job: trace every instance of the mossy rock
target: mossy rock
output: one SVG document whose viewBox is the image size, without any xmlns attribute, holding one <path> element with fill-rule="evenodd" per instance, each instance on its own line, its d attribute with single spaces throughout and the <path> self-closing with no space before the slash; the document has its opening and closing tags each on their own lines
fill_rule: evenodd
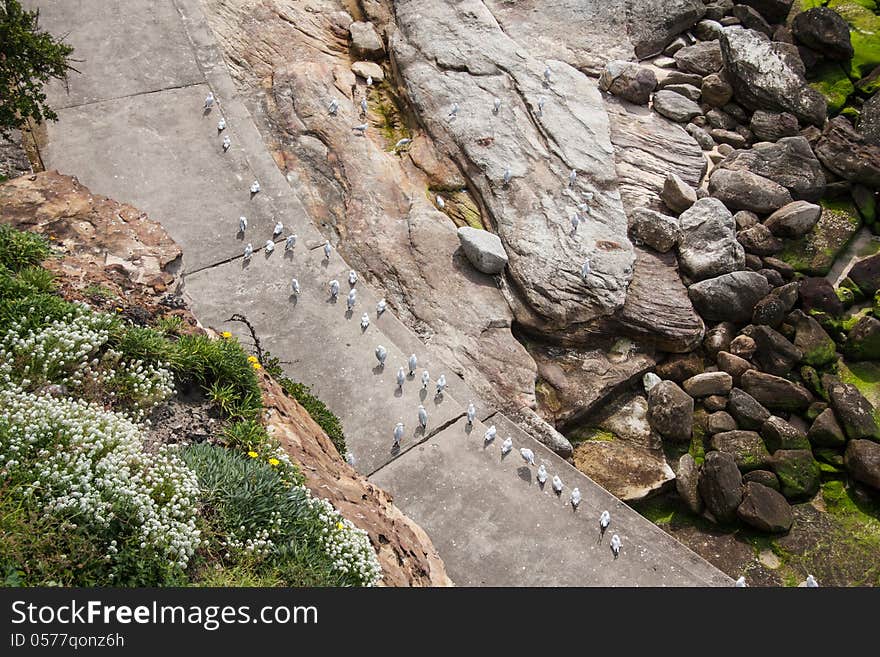
<svg viewBox="0 0 880 657">
<path fill-rule="evenodd" d="M 813 450 L 814 456 L 819 463 L 834 468 L 838 471 L 842 471 L 845 469 L 844 462 L 844 456 L 840 451 L 828 447 L 824 448 L 818 448 Z"/>
<path fill-rule="evenodd" d="M 612 432 L 596 427 L 580 427 L 571 432 L 567 437 L 574 443 L 579 443 L 587 441 L 597 441 L 608 442 L 616 440 L 618 437 Z"/>
<path fill-rule="evenodd" d="M 826 276 L 838 255 L 844 250 L 861 226 L 861 219 L 853 203 L 848 199 L 822 200 L 820 204 L 823 210 L 819 220 L 810 232 L 804 236 L 795 240 L 787 240 L 784 249 L 777 257 L 789 264 L 798 272 L 816 276 Z"/>
<path fill-rule="evenodd" d="M 843 383 L 848 383 L 855 386 L 874 408 L 874 420 L 880 427 L 880 363 L 869 361 L 852 361 L 839 359 L 836 367 L 837 375 Z"/>
<path fill-rule="evenodd" d="M 809 450 L 779 450 L 773 455 L 772 464 L 773 469 L 780 481 L 781 491 L 785 497 L 794 500 L 805 500 L 814 496 L 819 490 L 821 475 L 819 465 Z"/>
<path fill-rule="evenodd" d="M 810 86 L 818 91 L 826 98 L 828 115 L 839 113 L 846 104 L 849 97 L 854 93 L 855 89 L 847 73 L 837 64 L 827 63 L 816 68 L 811 78 Z"/>
<path fill-rule="evenodd" d="M 821 382 L 821 378 L 816 369 L 811 366 L 808 365 L 801 367 L 800 372 L 801 378 L 807 387 L 813 392 L 820 397 L 827 400 L 827 394 Z"/>
<path fill-rule="evenodd" d="M 852 79 L 857 80 L 871 72 L 874 67 L 880 65 L 880 16 L 875 13 L 877 9 L 876 3 L 871 0 L 830 0 L 828 6 L 842 16 L 850 26 L 850 38 L 854 53 L 850 66 L 849 74 Z"/>
<path fill-rule="evenodd" d="M 855 302 L 855 296 L 852 290 L 842 287 L 838 287 L 835 291 L 838 298 L 845 307 L 851 307 Z"/>
<path fill-rule="evenodd" d="M 871 224 L 877 221 L 877 215 L 876 200 L 874 191 L 862 185 L 855 185 L 852 190 L 853 199 L 858 212 L 866 223 Z"/>
<path fill-rule="evenodd" d="M 850 291 L 855 301 L 860 302 L 866 300 L 866 296 L 856 283 L 846 276 L 839 284 L 838 288 L 844 288 Z"/>
</svg>

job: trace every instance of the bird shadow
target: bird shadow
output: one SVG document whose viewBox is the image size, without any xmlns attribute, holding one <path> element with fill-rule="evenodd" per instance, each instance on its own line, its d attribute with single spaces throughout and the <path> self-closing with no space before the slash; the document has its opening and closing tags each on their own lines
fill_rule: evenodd
<svg viewBox="0 0 880 657">
<path fill-rule="evenodd" d="M 332 304 L 336 304 L 338 301 L 338 297 L 336 296 L 330 295 L 330 297 L 328 299 L 328 303 Z"/>
<path fill-rule="evenodd" d="M 288 298 L 289 301 L 295 308 L 298 303 L 298 295 L 294 294 L 290 294 Z"/>
<path fill-rule="evenodd" d="M 517 468 L 517 476 L 522 480 L 530 484 L 532 483 L 532 473 L 529 467 L 525 466 L 521 466 Z"/>
<path fill-rule="evenodd" d="M 243 241 L 243 240 L 245 237 L 245 233 L 242 231 L 238 231 L 238 232 L 236 235 L 236 239 L 240 240 L 238 241 Z"/>
<path fill-rule="evenodd" d="M 292 260 L 294 256 L 294 250 L 293 248 L 289 249 L 285 248 L 284 253 L 284 258 L 286 259 L 290 259 Z"/>
<path fill-rule="evenodd" d="M 512 450 L 507 452 L 502 452 L 500 458 L 502 462 L 509 456 Z"/>
<path fill-rule="evenodd" d="M 407 374 L 407 379 L 412 380 L 414 380 L 416 375 L 415 371 L 412 371 Z"/>
<path fill-rule="evenodd" d="M 353 316 L 353 310 L 352 308 L 348 308 L 345 313 L 345 315 L 346 319 L 350 320 Z"/>
<path fill-rule="evenodd" d="M 384 370 L 384 366 L 380 364 L 378 365 L 377 365 L 372 368 L 372 373 L 373 371 L 374 375 L 378 375 L 382 374 Z"/>
<path fill-rule="evenodd" d="M 203 111 L 203 116 L 207 117 L 207 116 L 211 114 L 213 108 L 211 107 L 205 107 Z"/>
<path fill-rule="evenodd" d="M 578 230 L 574 229 L 569 233 L 569 235 L 572 239 L 577 237 L 577 231 Z"/>
<path fill-rule="evenodd" d="M 483 450 L 487 449 L 494 442 L 494 438 L 489 440 L 488 441 L 484 439 L 483 444 Z"/>
<path fill-rule="evenodd" d="M 241 265 L 243 270 L 248 268 L 250 266 L 251 262 L 251 258 L 243 258 L 242 261 L 242 265 Z"/>
<path fill-rule="evenodd" d="M 329 265 L 329 260 L 328 258 L 324 258 L 322 261 L 321 266 L 326 269 Z"/>
<path fill-rule="evenodd" d="M 605 533 L 605 529 L 600 528 L 599 536 L 596 542 L 597 544 L 601 544 L 601 543 L 604 538 Z"/>
<path fill-rule="evenodd" d="M 467 423 L 465 427 L 465 432 L 468 436 L 473 432 L 474 428 L 473 424 L 471 423 Z"/>
<path fill-rule="evenodd" d="M 250 192 L 250 200 L 254 200 L 252 199 L 260 192 Z"/>
<path fill-rule="evenodd" d="M 419 425 L 414 431 L 414 437 L 424 436 L 426 433 L 426 427 L 424 426 Z"/>
<path fill-rule="evenodd" d="M 617 560 L 619 556 L 619 552 L 615 552 L 613 548 L 610 548 L 612 552 L 613 556 L 613 560 Z"/>
<path fill-rule="evenodd" d="M 442 392 L 438 393 L 436 393 L 433 399 L 435 405 L 439 406 L 442 402 L 444 396 Z"/>
<path fill-rule="evenodd" d="M 271 257 L 274 250 L 275 249 L 271 250 L 264 249 L 264 258 L 267 260 Z"/>
<path fill-rule="evenodd" d="M 578 509 L 578 506 L 571 503 L 568 505 L 571 507 L 572 511 L 572 513 L 576 513 Z"/>
<path fill-rule="evenodd" d="M 400 454 L 401 450 L 399 443 L 394 443 L 391 448 L 390 453 L 392 456 L 396 456 Z"/>
<path fill-rule="evenodd" d="M 424 388 L 422 388 L 419 393 L 419 398 L 423 403 L 427 397 L 427 390 Z"/>
<path fill-rule="evenodd" d="M 369 327 L 369 325 L 366 326 L 362 325 L 361 326 L 361 331 L 363 335 Z"/>
<path fill-rule="evenodd" d="M 395 390 L 394 395 L 394 397 L 399 398 L 403 397 L 403 390 L 402 388 L 398 386 Z"/>
</svg>

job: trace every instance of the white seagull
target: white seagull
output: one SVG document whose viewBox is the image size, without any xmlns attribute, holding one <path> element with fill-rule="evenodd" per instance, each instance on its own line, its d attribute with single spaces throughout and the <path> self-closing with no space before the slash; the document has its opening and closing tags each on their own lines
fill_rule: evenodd
<svg viewBox="0 0 880 657">
<path fill-rule="evenodd" d="M 512 450 L 513 446 L 513 442 L 511 437 L 507 437 L 503 442 L 501 446 L 501 451 L 502 455 L 506 455 Z"/>
<path fill-rule="evenodd" d="M 600 528 L 601 533 L 603 534 L 610 524 L 611 518 L 610 513 L 605 509 L 600 516 L 599 522 Z"/>
<path fill-rule="evenodd" d="M 537 479 L 540 484 L 543 485 L 546 483 L 548 477 L 545 465 L 541 464 L 538 469 L 536 476 Z"/>
<path fill-rule="evenodd" d="M 441 374 L 436 383 L 436 395 L 441 395 L 443 392 L 447 384 L 446 382 L 445 375 Z"/>
<path fill-rule="evenodd" d="M 538 98 L 538 111 L 539 115 L 543 115 L 543 108 L 546 101 L 546 99 L 543 95 Z"/>
<path fill-rule="evenodd" d="M 418 364 L 418 360 L 415 354 L 411 354 L 408 360 L 409 372 L 410 375 L 414 374 Z"/>
<path fill-rule="evenodd" d="M 362 98 L 360 105 L 361 105 L 362 112 L 367 115 L 368 107 L 366 98 Z"/>
<path fill-rule="evenodd" d="M 457 103 L 453 103 L 450 113 L 449 112 L 448 118 L 453 118 L 457 116 L 459 110 L 459 106 Z"/>
<path fill-rule="evenodd" d="M 621 546 L 621 541 L 618 535 L 614 534 L 611 539 L 611 544 L 610 542 L 611 549 L 614 554 L 615 560 L 619 555 L 620 550 Z"/>
<path fill-rule="evenodd" d="M 387 357 L 387 351 L 383 345 L 378 345 L 375 351 L 375 355 L 379 363 L 380 367 L 384 368 L 385 361 Z"/>
<path fill-rule="evenodd" d="M 358 275 L 357 274 L 354 270 L 350 270 L 348 278 L 349 282 L 349 284 L 353 286 L 357 283 L 358 279 Z"/>
<path fill-rule="evenodd" d="M 737 587 L 747 587 L 746 580 L 744 576 L 741 576 L 735 581 L 734 586 Z"/>
<path fill-rule="evenodd" d="M 581 203 L 577 205 L 578 209 L 578 210 L 581 214 L 586 215 L 590 213 L 590 208 L 588 204 L 586 203 Z"/>
<path fill-rule="evenodd" d="M 581 501 L 581 494 L 579 488 L 575 487 L 571 493 L 570 502 L 572 506 L 576 509 L 579 505 Z"/>
<path fill-rule="evenodd" d="M 404 423 L 398 422 L 395 426 L 393 433 L 395 445 L 399 446 L 401 440 L 404 434 Z"/>
<path fill-rule="evenodd" d="M 398 368 L 397 377 L 397 382 L 398 388 L 402 389 L 405 382 L 406 377 L 406 373 L 404 367 L 402 366 Z"/>
<path fill-rule="evenodd" d="M 387 303 L 384 298 L 377 302 L 376 311 L 377 317 L 383 314 L 387 307 Z"/>
<path fill-rule="evenodd" d="M 569 187 L 573 187 L 576 181 L 577 177 L 577 172 L 574 168 L 570 171 L 569 178 Z"/>
<path fill-rule="evenodd" d="M 558 475 L 554 475 L 552 482 L 552 486 L 554 490 L 557 494 L 561 493 L 564 487 L 564 485 L 562 481 Z"/>
<path fill-rule="evenodd" d="M 369 74 L 366 79 L 366 82 L 367 86 L 372 86 L 372 78 Z"/>
<path fill-rule="evenodd" d="M 808 574 L 805 583 L 806 587 L 815 588 L 820 587 L 816 579 L 812 574 Z"/>
<path fill-rule="evenodd" d="M 424 370 L 421 378 L 422 386 L 423 389 L 427 389 L 428 384 L 430 381 L 430 376 L 427 370 Z"/>
<path fill-rule="evenodd" d="M 439 209 L 442 210 L 445 208 L 445 202 L 443 198 L 437 194 L 436 198 L 436 202 Z"/>
<path fill-rule="evenodd" d="M 356 289 L 351 289 L 348 295 L 347 300 L 347 307 L 350 312 L 353 309 L 356 303 Z"/>
<path fill-rule="evenodd" d="M 239 231 L 240 233 L 244 233 L 246 231 L 248 223 L 246 217 L 242 216 L 240 216 L 239 221 Z"/>
<path fill-rule="evenodd" d="M 251 243 L 248 243 L 245 248 L 244 251 L 244 258 L 249 260 L 252 256 L 253 252 L 253 248 Z"/>
<path fill-rule="evenodd" d="M 512 173 L 509 167 L 507 167 L 503 175 L 503 184 L 508 184 L 512 178 Z"/>
<path fill-rule="evenodd" d="M 475 418 L 476 414 L 476 410 L 473 403 L 470 402 L 467 409 L 467 422 L 469 425 L 473 425 Z"/>
<path fill-rule="evenodd" d="M 493 102 L 493 114 L 497 114 L 500 108 L 502 102 L 501 99 L 496 97 Z"/>
<path fill-rule="evenodd" d="M 266 241 L 264 248 L 267 254 L 271 254 L 274 250 L 275 246 L 273 241 L 271 239 Z"/>
<path fill-rule="evenodd" d="M 231 140 L 228 134 L 223 138 L 222 145 L 223 151 L 226 152 L 231 146 Z"/>
<path fill-rule="evenodd" d="M 580 222 L 580 218 L 578 214 L 576 213 L 572 215 L 571 220 L 571 224 L 573 231 L 577 231 Z"/>
<path fill-rule="evenodd" d="M 277 221 L 275 225 L 273 231 L 273 237 L 278 237 L 283 231 L 283 224 L 281 221 Z"/>
<path fill-rule="evenodd" d="M 534 453 L 531 449 L 527 448 L 521 448 L 520 453 L 522 457 L 529 466 L 535 466 Z"/>
<path fill-rule="evenodd" d="M 549 65 L 547 65 L 543 73 L 543 74 L 545 81 L 549 84 L 551 81 L 551 70 Z"/>
<path fill-rule="evenodd" d="M 338 100 L 334 99 L 332 99 L 328 107 L 328 110 L 329 114 L 334 115 L 336 114 L 338 110 L 339 104 Z"/>
<path fill-rule="evenodd" d="M 486 443 L 491 442 L 495 438 L 497 431 L 495 425 L 491 425 L 487 430 L 484 435 L 484 440 Z"/>
<path fill-rule="evenodd" d="M 324 255 L 327 260 L 328 258 L 329 260 L 332 249 L 329 240 L 324 243 L 323 249 Z"/>
<path fill-rule="evenodd" d="M 296 278 L 292 278 L 291 283 L 292 292 L 293 294 L 298 296 L 300 293 L 300 286 L 298 281 Z"/>
<path fill-rule="evenodd" d="M 288 251 L 293 250 L 296 244 L 297 238 L 297 234 L 291 234 L 286 238 L 285 243 L 285 250 Z"/>
<path fill-rule="evenodd" d="M 586 281 L 591 272 L 591 267 L 589 259 L 585 259 L 581 271 L 581 276 L 584 281 Z"/>
<path fill-rule="evenodd" d="M 339 284 L 338 280 L 334 279 L 330 281 L 329 286 L 330 294 L 333 299 L 335 299 L 338 297 L 339 289 Z"/>
<path fill-rule="evenodd" d="M 221 117 L 218 122 L 217 127 L 218 132 L 222 132 L 226 127 L 226 123 L 225 118 Z"/>
<path fill-rule="evenodd" d="M 363 136 L 365 132 L 368 127 L 368 123 L 364 123 L 353 127 L 352 130 L 359 132 Z"/>
<path fill-rule="evenodd" d="M 413 141 L 411 138 L 402 138 L 395 144 L 394 151 L 397 151 L 403 147 L 409 144 Z"/>
<path fill-rule="evenodd" d="M 204 109 L 209 109 L 213 107 L 215 100 L 213 93 L 209 92 L 205 99 L 204 104 Z"/>
<path fill-rule="evenodd" d="M 259 192 L 260 190 L 260 186 L 259 182 L 255 180 L 250 187 L 250 190 L 251 194 L 255 194 Z"/>
<path fill-rule="evenodd" d="M 428 416 L 427 412 L 423 405 L 420 404 L 418 408 L 418 417 L 420 426 L 424 429 L 426 428 Z"/>
<path fill-rule="evenodd" d="M 361 319 L 360 325 L 361 325 L 362 330 L 366 330 L 369 327 L 370 321 L 369 317 L 367 313 L 363 313 Z"/>
</svg>

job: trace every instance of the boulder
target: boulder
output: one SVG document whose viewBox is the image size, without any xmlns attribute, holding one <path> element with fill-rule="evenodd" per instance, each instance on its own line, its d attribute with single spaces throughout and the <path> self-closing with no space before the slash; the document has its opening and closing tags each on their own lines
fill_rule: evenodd
<svg viewBox="0 0 880 657">
<path fill-rule="evenodd" d="M 638 242 L 648 246 L 662 253 L 670 250 L 678 243 L 681 237 L 681 232 L 678 219 L 646 208 L 638 208 L 631 213 L 630 235 Z"/>
<path fill-rule="evenodd" d="M 730 523 L 736 518 L 736 511 L 742 500 L 742 476 L 734 460 L 733 456 L 725 452 L 717 451 L 707 452 L 701 468 L 698 489 L 705 506 L 716 520 L 721 523 Z"/>
<path fill-rule="evenodd" d="M 741 387 L 757 401 L 768 408 L 786 411 L 804 411 L 813 400 L 812 396 L 806 388 L 799 384 L 780 377 L 753 369 L 744 373 L 741 378 Z"/>
<path fill-rule="evenodd" d="M 796 15 L 791 24 L 793 35 L 798 42 L 820 53 L 829 60 L 846 61 L 853 57 L 854 52 L 850 37 L 850 31 L 849 26 L 839 13 L 826 7 L 814 7 Z"/>
<path fill-rule="evenodd" d="M 880 92 L 875 92 L 871 98 L 864 103 L 859 119 L 859 130 L 868 143 L 876 145 L 880 145 Z M 880 77 L 880 66 L 876 70 Z"/>
<path fill-rule="evenodd" d="M 740 0 L 741 4 L 751 7 L 757 11 L 771 24 L 777 24 L 785 22 L 788 16 L 794 0 Z"/>
<path fill-rule="evenodd" d="M 744 391 L 738 388 L 732 388 L 728 402 L 727 410 L 734 418 L 741 429 L 748 430 L 757 431 L 770 416 L 769 411 L 750 395 Z"/>
<path fill-rule="evenodd" d="M 669 84 L 664 85 L 663 89 L 677 93 L 694 102 L 700 102 L 701 92 L 699 87 L 687 84 Z"/>
<path fill-rule="evenodd" d="M 747 137 L 740 134 L 740 132 L 716 128 L 712 128 L 709 132 L 714 141 L 720 145 L 727 145 L 735 149 L 741 149 L 746 147 L 747 143 Z"/>
<path fill-rule="evenodd" d="M 812 310 L 822 311 L 836 317 L 840 316 L 843 312 L 843 306 L 830 282 L 823 277 L 802 278 L 798 283 L 798 290 L 803 312 L 808 313 Z M 854 271 L 850 270 L 850 278 L 857 280 L 851 276 Z M 880 257 L 877 262 L 880 263 Z M 858 286 L 863 289 L 861 285 Z"/>
<path fill-rule="evenodd" d="M 660 114 L 673 121 L 680 123 L 686 123 L 696 116 L 701 115 L 702 111 L 699 105 L 693 101 L 673 91 L 663 89 L 654 93 L 653 100 L 653 109 Z"/>
<path fill-rule="evenodd" d="M 741 471 L 745 471 L 767 467 L 770 463 L 770 455 L 760 435 L 756 432 L 744 430 L 735 430 L 714 434 L 710 440 L 710 444 L 713 449 L 731 454 L 737 466 Z"/>
<path fill-rule="evenodd" d="M 792 201 L 791 196 L 787 189 L 771 180 L 744 170 L 733 170 L 718 168 L 711 174 L 709 184 L 709 193 L 721 201 L 729 208 L 751 210 L 757 213 L 769 213 Z"/>
<path fill-rule="evenodd" d="M 826 116 L 826 101 L 822 95 L 807 84 L 802 67 L 798 68 L 798 62 L 793 62 L 788 44 L 772 42 L 762 33 L 738 27 L 728 27 L 723 30 L 720 45 L 726 74 L 733 87 L 738 102 L 753 110 L 787 111 L 798 117 L 802 122 L 823 126 Z"/>
<path fill-rule="evenodd" d="M 786 311 L 784 302 L 777 296 L 771 292 L 756 304 L 753 312 L 752 321 L 752 325 L 764 325 L 775 329 L 784 321 Z"/>
<path fill-rule="evenodd" d="M 753 365 L 745 359 L 725 351 L 720 351 L 717 356 L 717 365 L 723 371 L 731 375 L 734 385 L 738 384 L 741 377 L 747 370 L 752 369 Z"/>
<path fill-rule="evenodd" d="M 384 72 L 381 66 L 375 62 L 362 60 L 352 62 L 351 68 L 352 72 L 364 79 L 368 78 L 372 78 L 373 81 L 380 82 L 384 80 Z"/>
<path fill-rule="evenodd" d="M 774 454 L 777 450 L 810 449 L 810 444 L 804 433 L 794 426 L 777 416 L 771 416 L 761 426 L 760 433 L 769 452 Z"/>
<path fill-rule="evenodd" d="M 815 201 L 822 197 L 825 192 L 826 181 L 821 164 L 814 154 L 808 142 L 803 136 L 782 137 L 774 143 L 762 142 L 755 144 L 751 149 L 735 151 L 719 165 L 719 169 L 747 171 L 770 180 L 786 188 L 794 198 Z"/>
<path fill-rule="evenodd" d="M 694 400 L 673 381 L 664 381 L 652 387 L 648 393 L 648 416 L 651 426 L 665 438 L 677 442 L 685 442 L 690 441 L 693 428 L 693 420 Z"/>
<path fill-rule="evenodd" d="M 880 360 L 880 321 L 870 315 L 863 315 L 847 334 L 847 341 L 845 347 L 846 354 L 853 360 Z"/>
<path fill-rule="evenodd" d="M 613 6 L 614 11 L 625 12 L 627 20 L 627 34 L 633 45 L 636 57 L 641 59 L 660 53 L 665 46 L 677 36 L 691 27 L 705 15 L 705 6 L 701 0 L 643 0 L 639 2 L 628 3 L 625 8 Z M 560 25 L 554 25 L 557 35 Z M 526 29 L 532 28 L 526 20 Z M 592 11 L 586 17 L 590 21 Z M 615 33 L 615 37 L 621 36 Z"/>
<path fill-rule="evenodd" d="M 738 4 L 732 8 L 731 13 L 734 17 L 738 18 L 741 26 L 748 29 L 759 31 L 771 38 L 773 34 L 773 30 L 765 19 L 754 9 L 746 5 Z"/>
<path fill-rule="evenodd" d="M 730 352 L 733 354 L 745 359 L 751 359 L 757 349 L 757 345 L 754 339 L 747 335 L 739 334 L 730 342 Z"/>
<path fill-rule="evenodd" d="M 773 489 L 756 482 L 749 481 L 744 483 L 742 501 L 737 510 L 737 516 L 745 523 L 761 531 L 772 533 L 784 533 L 790 530 L 794 519 L 791 507 L 783 495 Z"/>
<path fill-rule="evenodd" d="M 736 328 L 731 322 L 723 321 L 707 331 L 703 343 L 703 347 L 706 352 L 711 358 L 715 358 L 720 351 L 729 351 L 732 341 L 736 335 Z"/>
<path fill-rule="evenodd" d="M 836 360 L 836 344 L 817 321 L 812 317 L 798 310 L 793 312 L 795 332 L 794 345 L 802 354 L 802 362 L 817 367 L 826 365 Z"/>
<path fill-rule="evenodd" d="M 723 27 L 718 21 L 706 18 L 700 21 L 694 26 L 693 31 L 694 35 L 701 41 L 709 41 L 716 40 L 720 38 Z"/>
<path fill-rule="evenodd" d="M 719 21 L 723 19 L 735 4 L 733 0 L 711 0 L 705 4 L 707 4 L 705 18 L 712 21 Z M 701 39 L 706 40 L 702 36 L 696 35 Z M 696 26 L 694 34 L 697 34 L 696 30 Z M 721 26 L 720 21 L 717 25 Z"/>
<path fill-rule="evenodd" d="M 686 84 L 699 88 L 702 84 L 703 79 L 701 75 L 674 70 L 668 73 L 658 84 L 658 88 L 664 88 L 668 86 Z"/>
<path fill-rule="evenodd" d="M 846 444 L 846 438 L 842 429 L 837 421 L 832 408 L 826 408 L 817 416 L 809 430 L 806 437 L 813 446 L 820 447 L 830 447 L 832 448 L 841 447 Z"/>
<path fill-rule="evenodd" d="M 684 354 L 672 354 L 665 360 L 657 365 L 656 372 L 662 379 L 668 379 L 680 384 L 686 380 L 703 372 L 705 368 L 701 357 L 696 351 Z"/>
<path fill-rule="evenodd" d="M 743 481 L 757 483 L 772 489 L 778 492 L 780 488 L 779 480 L 774 473 L 768 470 L 753 470 L 743 474 Z"/>
<path fill-rule="evenodd" d="M 704 408 L 708 413 L 712 413 L 724 410 L 727 406 L 728 398 L 722 395 L 710 395 L 701 400 Z"/>
<path fill-rule="evenodd" d="M 832 382 L 827 388 L 830 404 L 848 439 L 874 438 L 880 440 L 880 432 L 874 418 L 874 409 L 871 404 L 854 385 L 840 382 Z"/>
<path fill-rule="evenodd" d="M 802 200 L 798 200 L 784 206 L 775 211 L 765 220 L 764 224 L 774 235 L 784 238 L 798 238 L 809 232 L 816 224 L 821 216 L 822 208 L 818 205 Z"/>
<path fill-rule="evenodd" d="M 778 450 L 773 455 L 771 461 L 772 469 L 779 479 L 782 493 L 788 499 L 799 501 L 811 498 L 819 491 L 821 472 L 818 464 L 814 459 L 810 450 Z"/>
<path fill-rule="evenodd" d="M 500 238 L 496 235 L 485 230 L 478 229 L 467 226 L 458 228 L 458 236 L 465 254 L 473 266 L 480 271 L 487 274 L 497 274 L 503 271 L 508 262 L 508 258 Z"/>
<path fill-rule="evenodd" d="M 605 64 L 598 83 L 601 89 L 632 103 L 639 105 L 646 105 L 650 99 L 650 95 L 657 88 L 657 78 L 652 70 L 632 62 L 620 60 L 611 60 Z"/>
<path fill-rule="evenodd" d="M 756 349 L 752 359 L 762 370 L 773 375 L 782 376 L 792 371 L 799 362 L 804 354 L 790 342 L 780 333 L 768 326 L 752 324 L 744 328 L 742 334 L 752 338 L 755 342 Z"/>
<path fill-rule="evenodd" d="M 733 95 L 733 90 L 731 86 L 721 74 L 717 73 L 713 73 L 703 78 L 700 89 L 701 91 L 701 98 L 703 102 L 713 107 L 720 107 L 730 102 Z"/>
<path fill-rule="evenodd" d="M 844 461 L 847 470 L 852 478 L 876 490 L 880 490 L 880 444 L 870 440 L 857 439 L 850 441 L 845 452 Z"/>
<path fill-rule="evenodd" d="M 349 27 L 351 40 L 350 47 L 353 55 L 358 58 L 377 59 L 384 57 L 385 53 L 385 48 L 382 40 L 372 22 L 359 22 L 353 22 Z"/>
<path fill-rule="evenodd" d="M 679 263 L 685 273 L 693 280 L 701 280 L 725 274 L 742 268 L 744 264 L 744 250 L 736 239 L 735 225 L 731 212 L 718 200 L 710 197 L 698 200 L 679 216 L 681 235 L 678 246 Z"/>
<path fill-rule="evenodd" d="M 715 142 L 709 133 L 703 128 L 698 126 L 693 123 L 689 123 L 686 127 L 686 131 L 690 134 L 700 147 L 703 150 L 712 150 L 715 146 Z"/>
<path fill-rule="evenodd" d="M 697 200 L 696 192 L 693 187 L 684 182 L 678 175 L 671 173 L 666 176 L 660 197 L 669 209 L 678 214 L 688 210 Z"/>
<path fill-rule="evenodd" d="M 757 139 L 761 141 L 774 142 L 783 137 L 797 136 L 799 129 L 798 118 L 787 112 L 770 112 L 763 110 L 756 110 L 751 117 L 750 129 Z"/>
<path fill-rule="evenodd" d="M 718 40 L 700 42 L 688 47 L 681 49 L 675 53 L 674 58 L 680 70 L 704 76 L 716 73 L 722 68 L 723 64 L 721 48 Z"/>
<path fill-rule="evenodd" d="M 847 275 L 858 287 L 861 291 L 867 295 L 874 295 L 880 288 L 880 254 L 876 254 L 862 259 L 855 262 Z"/>
<path fill-rule="evenodd" d="M 734 218 L 738 231 L 744 231 L 758 224 L 759 220 L 758 216 L 753 212 L 746 210 L 741 210 L 734 213 Z"/>
<path fill-rule="evenodd" d="M 703 504 L 699 491 L 700 467 L 689 453 L 685 453 L 679 460 L 675 481 L 676 489 L 680 497 L 691 512 L 695 514 L 702 514 Z"/>
<path fill-rule="evenodd" d="M 713 435 L 717 433 L 732 431 L 737 429 L 736 422 L 732 416 L 725 411 L 721 410 L 711 413 L 707 418 L 707 430 L 709 434 Z"/>
<path fill-rule="evenodd" d="M 852 127 L 845 117 L 838 116 L 831 119 L 826 126 L 815 148 L 816 156 L 829 170 L 847 180 L 863 184 L 874 189 L 880 189 L 880 145 L 868 141 Z"/>
<path fill-rule="evenodd" d="M 637 501 L 657 493 L 662 489 L 672 486 L 675 474 L 665 459 L 662 452 L 651 451 L 619 440 L 607 441 L 588 441 L 581 442 L 574 450 L 573 459 L 576 467 L 618 498 L 625 501 Z"/>
<path fill-rule="evenodd" d="M 712 395 L 725 395 L 729 393 L 733 384 L 732 378 L 727 372 L 704 372 L 691 377 L 683 382 L 683 389 L 692 397 L 706 397 Z"/>
<path fill-rule="evenodd" d="M 688 289 L 688 294 L 696 309 L 705 320 L 716 321 L 746 322 L 751 319 L 755 304 L 769 292 L 770 288 L 766 278 L 759 273 L 748 271 L 736 271 L 692 284 Z"/>
<path fill-rule="evenodd" d="M 762 224 L 757 224 L 749 228 L 737 233 L 737 240 L 743 247 L 747 253 L 751 253 L 760 256 L 766 256 L 774 254 L 778 252 L 782 249 L 782 242 L 773 235 L 769 228 Z"/>
</svg>

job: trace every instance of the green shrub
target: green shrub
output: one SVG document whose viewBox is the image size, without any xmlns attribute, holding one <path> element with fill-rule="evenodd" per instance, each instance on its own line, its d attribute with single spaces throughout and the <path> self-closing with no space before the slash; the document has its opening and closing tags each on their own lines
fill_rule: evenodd
<svg viewBox="0 0 880 657">
<path fill-rule="evenodd" d="M 297 400 L 329 437 L 341 455 L 345 456 L 347 452 L 346 443 L 341 421 L 323 402 L 312 394 L 310 387 L 304 384 L 295 382 L 288 378 L 280 378 L 280 384 L 285 391 Z"/>
<path fill-rule="evenodd" d="M 15 273 L 27 267 L 38 265 L 52 253 L 51 247 L 45 237 L 35 233 L 19 231 L 5 224 L 0 224 L 0 264 Z"/>
</svg>

